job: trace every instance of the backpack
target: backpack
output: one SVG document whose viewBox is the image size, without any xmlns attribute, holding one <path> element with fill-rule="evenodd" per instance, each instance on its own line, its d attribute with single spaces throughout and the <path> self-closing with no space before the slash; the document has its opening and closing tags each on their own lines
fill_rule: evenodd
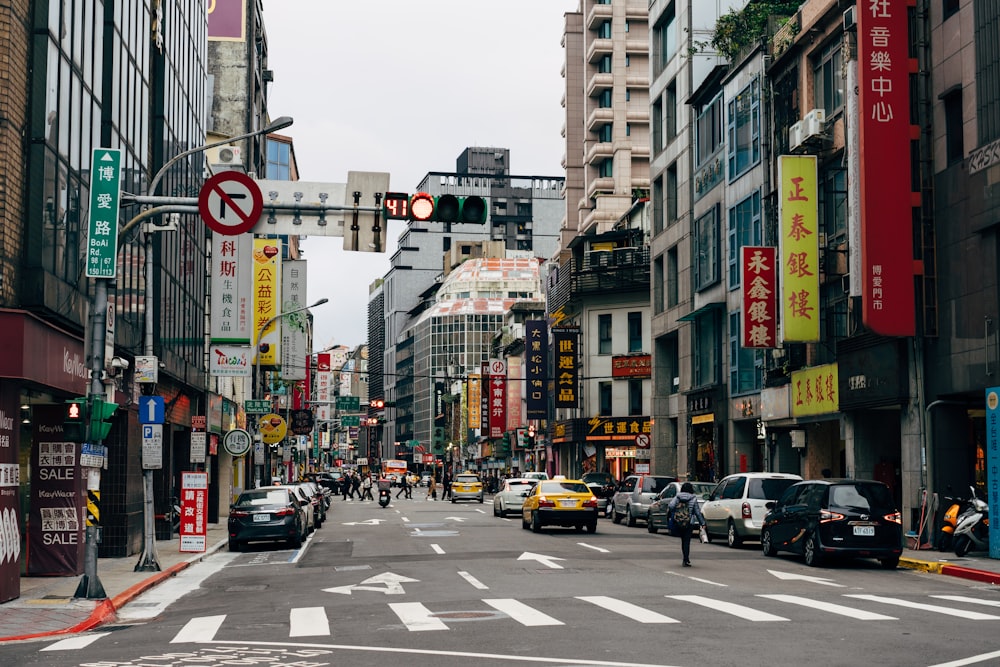
<svg viewBox="0 0 1000 667">
<path fill-rule="evenodd" d="M 674 510 L 673 518 L 676 528 L 682 530 L 687 529 L 690 525 L 691 517 L 690 512 L 689 501 L 684 503 L 678 502 Z"/>
</svg>

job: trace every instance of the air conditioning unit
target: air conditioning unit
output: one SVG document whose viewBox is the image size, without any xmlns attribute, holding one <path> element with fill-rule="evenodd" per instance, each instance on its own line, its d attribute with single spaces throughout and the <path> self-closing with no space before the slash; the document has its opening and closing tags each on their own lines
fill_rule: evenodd
<svg viewBox="0 0 1000 667">
<path fill-rule="evenodd" d="M 802 129 L 803 141 L 822 135 L 825 130 L 825 110 L 817 108 L 808 112 L 802 122 L 803 124 Z"/>
<path fill-rule="evenodd" d="M 789 149 L 794 151 L 796 149 L 802 144 L 803 138 L 803 121 L 800 120 L 789 127 L 788 132 L 788 139 Z"/>
<path fill-rule="evenodd" d="M 235 166 L 241 166 L 243 165 L 240 147 L 230 146 L 221 146 L 206 151 L 207 159 L 208 163 L 212 165 Z"/>
</svg>

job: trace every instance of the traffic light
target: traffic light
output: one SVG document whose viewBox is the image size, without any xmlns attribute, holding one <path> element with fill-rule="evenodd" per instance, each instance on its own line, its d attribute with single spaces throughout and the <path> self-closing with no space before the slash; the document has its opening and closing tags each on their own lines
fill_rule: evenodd
<svg viewBox="0 0 1000 667">
<path fill-rule="evenodd" d="M 380 399 L 375 399 L 370 402 L 370 407 L 376 410 L 380 410 L 384 409 L 385 405 L 384 400 Z"/>
<path fill-rule="evenodd" d="M 112 425 L 110 421 L 119 406 L 115 403 L 110 403 L 98 398 L 93 398 L 90 408 L 89 421 L 89 430 L 87 436 L 87 441 L 95 443 L 103 441 L 107 436 L 111 429 Z"/>
<path fill-rule="evenodd" d="M 87 441 L 87 427 L 89 418 L 87 400 L 84 396 L 65 401 L 65 406 L 63 428 L 63 436 L 67 441 L 81 443 Z"/>
<path fill-rule="evenodd" d="M 449 194 L 441 195 L 437 197 L 422 192 L 411 195 L 409 203 L 409 211 L 412 219 L 418 221 L 456 223 L 479 224 L 485 224 L 487 217 L 487 209 L 486 200 L 479 196 L 460 197 Z"/>
<path fill-rule="evenodd" d="M 511 440 L 509 432 L 504 432 L 502 436 L 502 448 L 503 452 L 508 453 L 511 451 Z"/>
<path fill-rule="evenodd" d="M 442 427 L 433 427 L 432 450 L 432 454 L 443 454 L 445 450 L 444 439 L 445 441 L 445 429 Z"/>
</svg>

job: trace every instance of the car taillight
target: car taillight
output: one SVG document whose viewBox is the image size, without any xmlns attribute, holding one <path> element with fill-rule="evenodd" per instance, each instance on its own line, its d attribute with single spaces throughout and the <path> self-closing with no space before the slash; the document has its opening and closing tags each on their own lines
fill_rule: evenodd
<svg viewBox="0 0 1000 667">
<path fill-rule="evenodd" d="M 741 510 L 742 514 L 742 518 L 747 519 L 752 517 L 751 505 L 747 502 L 743 502 Z"/>
<path fill-rule="evenodd" d="M 230 517 L 247 517 L 250 513 L 246 511 L 240 510 L 230 510 Z"/>
<path fill-rule="evenodd" d="M 583 507 L 588 508 L 596 508 L 598 503 L 597 498 L 592 496 L 587 500 L 583 502 Z"/>
<path fill-rule="evenodd" d="M 901 524 L 901 512 L 896 511 L 889 514 L 884 515 L 883 518 L 884 520 L 899 524 Z"/>
<path fill-rule="evenodd" d="M 546 498 L 545 496 L 541 496 L 538 503 L 539 507 L 555 507 L 555 502 Z"/>
<path fill-rule="evenodd" d="M 841 521 L 845 519 L 845 515 L 825 509 L 821 509 L 820 514 L 819 522 L 822 523 L 837 521 Z"/>
<path fill-rule="evenodd" d="M 296 511 L 292 508 L 285 507 L 273 513 L 279 516 L 284 516 L 293 515 Z"/>
</svg>

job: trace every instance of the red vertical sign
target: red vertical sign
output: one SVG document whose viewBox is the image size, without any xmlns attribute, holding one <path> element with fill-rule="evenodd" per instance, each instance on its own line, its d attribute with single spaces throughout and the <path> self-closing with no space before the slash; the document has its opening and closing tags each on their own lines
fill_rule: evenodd
<svg viewBox="0 0 1000 667">
<path fill-rule="evenodd" d="M 489 363 L 490 374 L 489 383 L 489 416 L 490 438 L 501 438 L 506 428 L 507 392 L 507 364 L 505 359 L 491 359 Z"/>
<path fill-rule="evenodd" d="M 912 239 L 912 204 L 911 193 L 909 76 L 914 65 L 909 59 L 908 8 L 915 5 L 915 0 L 865 0 L 858 8 L 860 170 L 863 322 L 874 331 L 886 336 L 911 336 L 915 334 L 914 273 Z"/>
<path fill-rule="evenodd" d="M 776 322 L 776 296 L 775 247 L 742 246 L 743 321 L 742 326 L 742 346 L 749 348 L 776 348 L 777 331 Z"/>
<path fill-rule="evenodd" d="M 208 474 L 200 472 L 182 472 L 181 483 L 181 517 L 179 530 L 180 534 L 180 552 L 202 552 L 206 551 L 207 546 Z"/>
</svg>

